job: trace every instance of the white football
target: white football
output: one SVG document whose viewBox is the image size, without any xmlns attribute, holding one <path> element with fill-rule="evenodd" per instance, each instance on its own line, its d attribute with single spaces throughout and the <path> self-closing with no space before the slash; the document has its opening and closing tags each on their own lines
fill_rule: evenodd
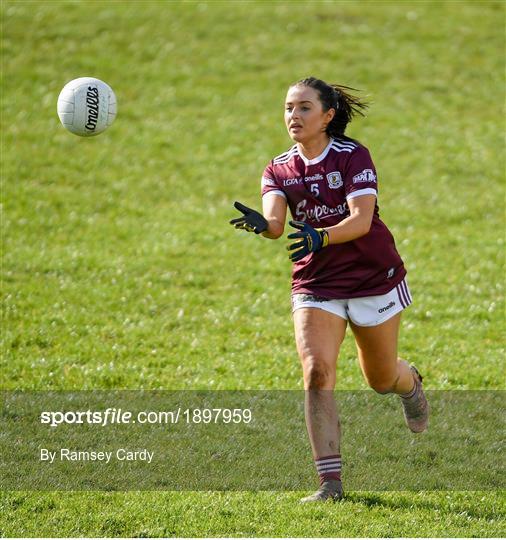
<svg viewBox="0 0 506 540">
<path fill-rule="evenodd" d="M 116 116 L 117 108 L 116 97 L 110 86 L 101 80 L 90 77 L 82 77 L 71 81 L 64 86 L 58 98 L 57 111 L 61 122 L 66 129 L 79 136 L 88 137 L 98 135 L 107 129 L 113 122 Z"/>
</svg>

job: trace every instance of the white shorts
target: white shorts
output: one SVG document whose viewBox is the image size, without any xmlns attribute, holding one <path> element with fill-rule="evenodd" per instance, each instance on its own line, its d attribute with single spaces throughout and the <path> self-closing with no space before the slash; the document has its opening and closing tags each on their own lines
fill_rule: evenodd
<svg viewBox="0 0 506 540">
<path fill-rule="evenodd" d="M 333 299 L 329 300 L 324 298 L 308 294 L 296 294 L 292 295 L 292 312 L 301 308 L 313 308 L 320 309 L 334 314 L 346 320 L 349 320 L 358 326 L 376 326 L 386 321 L 410 305 L 412 300 L 407 282 L 405 279 L 389 292 L 383 295 L 363 297 L 347 299 Z"/>
</svg>

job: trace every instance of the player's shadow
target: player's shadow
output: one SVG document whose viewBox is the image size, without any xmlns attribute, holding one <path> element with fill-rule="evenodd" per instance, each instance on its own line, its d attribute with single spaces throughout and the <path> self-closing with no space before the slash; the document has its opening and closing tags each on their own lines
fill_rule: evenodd
<svg viewBox="0 0 506 540">
<path fill-rule="evenodd" d="M 418 509 L 437 510 L 441 511 L 441 503 L 436 501 L 421 501 L 406 497 L 401 497 L 396 500 L 387 499 L 377 494 L 356 492 L 352 493 L 348 492 L 345 496 L 345 501 L 361 504 L 371 508 L 378 507 L 393 509 Z M 468 517 L 479 519 L 493 519 L 497 518 L 497 514 L 492 513 L 484 506 L 478 511 L 462 504 L 453 504 L 448 509 L 448 513 L 457 514 L 464 511 Z"/>
</svg>

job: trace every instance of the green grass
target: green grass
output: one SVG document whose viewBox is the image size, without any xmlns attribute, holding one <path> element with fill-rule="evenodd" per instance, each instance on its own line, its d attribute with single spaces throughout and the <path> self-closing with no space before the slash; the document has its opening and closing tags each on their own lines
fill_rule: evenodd
<svg viewBox="0 0 506 540">
<path fill-rule="evenodd" d="M 369 146 L 379 172 L 381 216 L 392 230 L 407 267 L 415 303 L 405 314 L 400 345 L 401 354 L 421 367 L 430 389 L 503 389 L 504 346 L 504 124 L 504 2 L 28 2 L 2 1 L 2 299 L 1 386 L 10 389 L 301 389 L 301 374 L 293 343 L 289 304 L 289 265 L 283 241 L 273 242 L 238 233 L 228 226 L 234 199 L 259 207 L 259 178 L 267 161 L 290 146 L 282 121 L 282 103 L 288 83 L 310 74 L 363 89 L 373 103 L 367 119 L 352 123 L 349 133 Z M 290 536 L 504 536 L 504 493 L 353 493 L 340 505 L 310 509 L 299 507 L 294 493 L 5 493 L 0 528 L 2 535 Z M 110 131 L 90 141 L 73 137 L 60 126 L 55 112 L 57 95 L 67 80 L 87 75 L 103 78 L 117 93 L 120 114 Z M 355 358 L 354 343 L 349 337 L 343 346 L 338 373 L 338 389 L 365 388 Z"/>
<path fill-rule="evenodd" d="M 409 532 L 416 536 L 500 537 L 504 535 L 504 523 L 499 518 L 505 511 L 504 499 L 492 492 L 473 492 L 472 495 L 452 492 L 429 492 L 421 493 L 395 492 L 382 494 L 354 492 L 348 495 L 346 501 L 336 504 L 323 504 L 317 507 L 302 506 L 298 502 L 299 494 L 287 492 L 233 493 L 214 492 L 166 493 L 159 492 L 95 493 L 80 492 L 61 495 L 54 493 L 42 493 L 36 497 L 25 494 L 10 494 L 0 507 L 11 522 L 2 528 L 5 536 L 80 536 L 110 536 L 146 537 L 195 536 L 275 537 L 279 536 L 332 537 L 400 537 Z"/>
</svg>

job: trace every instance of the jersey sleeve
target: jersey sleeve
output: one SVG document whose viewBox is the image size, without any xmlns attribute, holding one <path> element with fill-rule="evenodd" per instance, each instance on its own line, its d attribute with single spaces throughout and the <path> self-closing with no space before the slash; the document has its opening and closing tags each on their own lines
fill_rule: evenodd
<svg viewBox="0 0 506 540">
<path fill-rule="evenodd" d="M 272 161 L 267 166 L 264 171 L 261 182 L 261 193 L 262 197 L 268 194 L 274 194 L 282 196 L 286 199 L 286 195 L 280 185 L 279 185 L 274 172 Z"/>
<path fill-rule="evenodd" d="M 368 150 L 364 147 L 358 147 L 350 156 L 344 174 L 344 182 L 346 197 L 347 200 L 358 196 L 371 194 L 377 196 L 378 189 L 376 171 Z"/>
</svg>

